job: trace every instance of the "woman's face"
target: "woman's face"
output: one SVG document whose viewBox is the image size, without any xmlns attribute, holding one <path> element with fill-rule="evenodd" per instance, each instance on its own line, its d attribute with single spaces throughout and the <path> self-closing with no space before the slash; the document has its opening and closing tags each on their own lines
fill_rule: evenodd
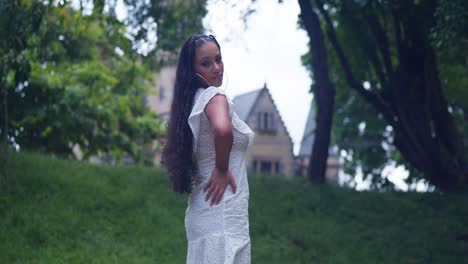
<svg viewBox="0 0 468 264">
<path fill-rule="evenodd" d="M 223 79 L 223 73 L 224 67 L 222 59 L 221 54 L 216 44 L 212 41 L 209 41 L 196 48 L 195 55 L 194 68 L 195 72 L 203 77 L 196 76 L 204 83 L 208 82 L 208 86 L 214 86 L 218 87 L 221 86 Z"/>
</svg>

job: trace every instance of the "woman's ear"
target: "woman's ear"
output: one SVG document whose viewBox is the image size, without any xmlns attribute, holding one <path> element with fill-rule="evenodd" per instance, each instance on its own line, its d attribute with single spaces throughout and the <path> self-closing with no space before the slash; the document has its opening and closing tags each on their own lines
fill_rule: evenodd
<svg viewBox="0 0 468 264">
<path fill-rule="evenodd" d="M 209 82 L 201 75 L 197 73 L 194 74 L 202 81 L 202 82 L 208 86 L 211 86 Z"/>
</svg>

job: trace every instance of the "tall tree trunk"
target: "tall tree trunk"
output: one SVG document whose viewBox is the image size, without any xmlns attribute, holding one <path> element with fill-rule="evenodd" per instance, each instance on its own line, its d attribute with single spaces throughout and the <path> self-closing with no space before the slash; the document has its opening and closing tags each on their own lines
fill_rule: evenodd
<svg viewBox="0 0 468 264">
<path fill-rule="evenodd" d="M 3 155 L 3 172 L 5 184 L 5 189 L 8 194 L 10 191 L 10 179 L 8 169 L 8 138 L 8 112 L 7 99 L 8 93 L 6 85 L 2 85 L 3 94 L 4 116 L 5 123 L 4 124 L 4 129 L 3 134 L 4 134 Z"/>
<path fill-rule="evenodd" d="M 429 181 L 441 189 L 449 191 L 468 188 L 468 178 L 467 161 L 465 160 L 464 145 L 452 116 L 448 110 L 448 104 L 442 89 L 442 85 L 440 81 L 434 51 L 430 44 L 428 33 L 418 20 L 411 15 L 418 11 L 416 6 L 407 3 L 399 6 L 395 13 L 395 21 L 406 33 L 407 41 L 400 43 L 399 66 L 390 80 L 394 93 L 389 103 L 395 107 L 399 123 L 395 130 L 395 144 L 403 155 L 418 169 L 424 173 Z M 435 2 L 431 8 L 435 9 Z"/>
<path fill-rule="evenodd" d="M 307 176 L 311 182 L 320 183 L 325 182 L 325 177 L 330 139 L 330 135 L 332 123 L 335 91 L 330 81 L 326 49 L 325 46 L 324 37 L 320 28 L 320 22 L 318 16 L 314 11 L 309 0 L 299 0 L 300 9 L 301 9 L 300 17 L 304 23 L 308 35 L 310 40 L 310 48 L 312 55 L 312 66 L 315 84 L 315 89 L 314 93 L 317 106 L 316 131 L 308 169 L 307 170 Z"/>
</svg>

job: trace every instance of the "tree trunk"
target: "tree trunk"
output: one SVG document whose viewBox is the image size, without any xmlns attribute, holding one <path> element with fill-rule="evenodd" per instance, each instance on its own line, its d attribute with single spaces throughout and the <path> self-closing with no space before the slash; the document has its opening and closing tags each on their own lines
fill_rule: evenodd
<svg viewBox="0 0 468 264">
<path fill-rule="evenodd" d="M 4 124 L 4 129 L 3 134 L 4 134 L 3 155 L 3 172 L 5 184 L 5 189 L 8 194 L 10 191 L 10 179 L 8 169 L 8 138 L 8 112 L 7 99 L 8 93 L 6 85 L 2 85 L 3 94 L 4 116 L 5 123 Z"/>
<path fill-rule="evenodd" d="M 307 172 L 307 176 L 311 182 L 322 183 L 325 181 L 325 177 L 330 139 L 330 135 L 332 124 L 334 100 L 335 91 L 330 81 L 326 49 L 325 46 L 324 37 L 320 28 L 320 22 L 318 17 L 312 8 L 309 0 L 299 0 L 300 9 L 301 9 L 300 17 L 304 23 L 307 32 L 310 40 L 310 49 L 312 54 L 312 66 L 315 84 L 315 89 L 314 93 L 317 106 L 316 131 L 311 155 L 309 165 Z"/>
<path fill-rule="evenodd" d="M 407 34 L 405 42 L 400 44 L 399 67 L 390 80 L 393 92 L 390 103 L 395 107 L 399 125 L 395 127 L 395 144 L 403 155 L 411 162 L 413 166 L 424 173 L 426 178 L 433 184 L 443 190 L 449 191 L 467 189 L 468 181 L 468 173 L 463 141 L 458 131 L 452 116 L 448 110 L 448 104 L 442 89 L 434 53 L 429 41 L 428 34 L 417 20 L 410 15 L 416 11 L 417 7 L 409 5 L 400 7 L 395 14 L 401 14 L 401 17 L 396 17 L 396 21 Z"/>
</svg>

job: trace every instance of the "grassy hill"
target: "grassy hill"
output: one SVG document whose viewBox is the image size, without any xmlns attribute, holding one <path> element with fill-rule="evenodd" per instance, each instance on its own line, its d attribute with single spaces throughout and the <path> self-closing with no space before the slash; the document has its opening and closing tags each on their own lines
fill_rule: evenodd
<svg viewBox="0 0 468 264">
<path fill-rule="evenodd" d="M 13 154 L 11 159 L 12 185 L 14 191 L 11 195 L 0 192 L 0 263 L 185 263 L 186 245 L 184 225 L 184 216 L 187 197 L 171 193 L 165 171 L 155 168 L 98 166 L 41 155 L 21 152 Z M 250 176 L 250 226 L 252 245 L 252 263 L 444 263 L 468 263 L 468 195 L 453 194 L 447 195 L 436 194 L 359 192 L 330 186 L 312 186 L 299 179 L 289 180 L 273 177 Z"/>
</svg>

